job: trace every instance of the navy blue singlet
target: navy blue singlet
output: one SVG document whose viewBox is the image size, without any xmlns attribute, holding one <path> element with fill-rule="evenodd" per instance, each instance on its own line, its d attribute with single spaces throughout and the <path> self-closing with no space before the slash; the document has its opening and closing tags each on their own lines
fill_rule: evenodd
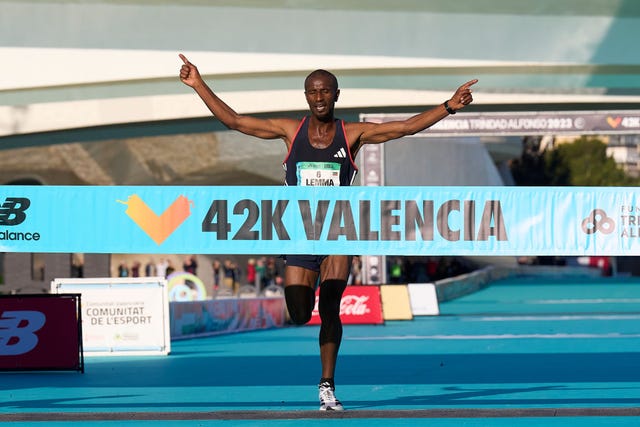
<svg viewBox="0 0 640 427">
<path fill-rule="evenodd" d="M 332 143 L 326 148 L 322 149 L 314 148 L 310 143 L 308 135 L 309 117 L 303 118 L 283 164 L 286 173 L 285 178 L 285 185 L 318 186 L 351 186 L 358 170 L 352 158 L 346 138 L 343 120 L 335 119 L 336 125 L 336 132 Z"/>
</svg>

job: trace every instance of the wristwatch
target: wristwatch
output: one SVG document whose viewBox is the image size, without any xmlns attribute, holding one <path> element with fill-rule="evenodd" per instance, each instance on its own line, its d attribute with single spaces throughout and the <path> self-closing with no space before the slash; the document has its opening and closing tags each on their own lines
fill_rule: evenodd
<svg viewBox="0 0 640 427">
<path fill-rule="evenodd" d="M 451 108 L 448 103 L 448 100 L 444 102 L 444 107 L 449 114 L 451 115 L 456 114 L 456 111 Z"/>
</svg>

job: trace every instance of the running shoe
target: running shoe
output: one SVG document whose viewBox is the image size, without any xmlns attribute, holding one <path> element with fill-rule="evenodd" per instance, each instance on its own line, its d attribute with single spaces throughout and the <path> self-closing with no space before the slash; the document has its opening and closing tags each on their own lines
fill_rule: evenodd
<svg viewBox="0 0 640 427">
<path fill-rule="evenodd" d="M 319 399 L 321 404 L 320 411 L 340 411 L 344 410 L 344 409 L 341 403 L 334 394 L 335 390 L 329 382 L 323 382 L 318 385 L 319 391 Z"/>
</svg>

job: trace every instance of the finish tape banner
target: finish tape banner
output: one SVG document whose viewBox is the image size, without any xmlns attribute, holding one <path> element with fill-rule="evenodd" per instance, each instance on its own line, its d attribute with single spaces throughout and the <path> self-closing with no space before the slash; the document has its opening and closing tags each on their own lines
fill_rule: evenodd
<svg viewBox="0 0 640 427">
<path fill-rule="evenodd" d="M 0 186 L 0 252 L 220 254 L 338 254 L 385 255 L 640 255 L 640 189 L 633 187 L 312 187 L 261 186 L 201 187 L 113 186 Z"/>
</svg>

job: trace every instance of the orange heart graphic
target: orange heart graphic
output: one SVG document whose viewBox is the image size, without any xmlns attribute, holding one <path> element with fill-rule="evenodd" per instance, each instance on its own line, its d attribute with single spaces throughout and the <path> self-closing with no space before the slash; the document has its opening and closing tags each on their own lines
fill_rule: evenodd
<svg viewBox="0 0 640 427">
<path fill-rule="evenodd" d="M 616 117 L 615 119 L 611 117 L 607 117 L 607 122 L 612 128 L 616 128 L 618 127 L 622 120 L 622 118 L 620 117 Z"/>
<path fill-rule="evenodd" d="M 116 201 L 128 206 L 125 212 L 141 229 L 159 245 L 174 232 L 191 213 L 189 208 L 194 204 L 184 196 L 180 196 L 159 216 L 136 194 L 130 196 L 126 202 L 118 200 Z"/>
</svg>

